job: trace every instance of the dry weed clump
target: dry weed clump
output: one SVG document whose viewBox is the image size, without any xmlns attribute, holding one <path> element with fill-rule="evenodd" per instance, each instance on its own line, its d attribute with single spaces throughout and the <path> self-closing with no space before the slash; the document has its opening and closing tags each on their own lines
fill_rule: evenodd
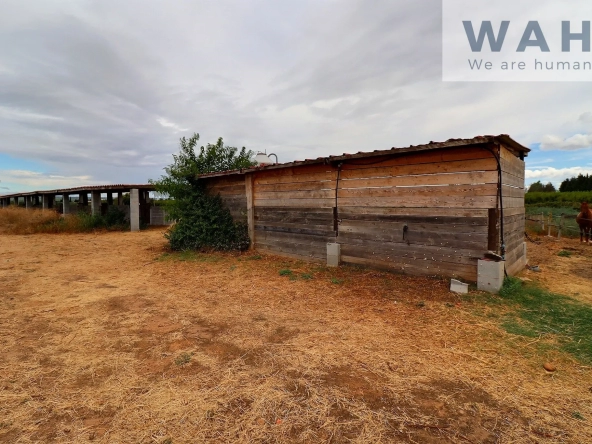
<svg viewBox="0 0 592 444">
<path fill-rule="evenodd" d="M 9 234 L 30 234 L 44 232 L 55 232 L 55 227 L 64 223 L 60 223 L 61 216 L 56 211 L 52 210 L 41 211 L 15 207 L 9 207 L 0 209 L 0 233 Z"/>
<path fill-rule="evenodd" d="M 32 234 L 45 233 L 49 234 L 56 233 L 74 233 L 87 232 L 105 225 L 104 220 L 99 216 L 94 216 L 84 213 L 75 213 L 64 216 L 52 209 L 47 210 L 19 208 L 20 207 L 11 207 L 0 209 L 0 234 L 27 235 Z M 122 228 L 120 225 L 115 228 Z"/>
</svg>

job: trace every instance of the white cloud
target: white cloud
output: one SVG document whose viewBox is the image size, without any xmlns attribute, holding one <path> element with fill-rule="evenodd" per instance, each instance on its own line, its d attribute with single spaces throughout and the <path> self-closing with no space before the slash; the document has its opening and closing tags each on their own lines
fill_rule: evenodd
<svg viewBox="0 0 592 444">
<path fill-rule="evenodd" d="M 592 112 L 585 112 L 579 117 L 579 121 L 586 123 L 592 123 Z"/>
<path fill-rule="evenodd" d="M 161 117 L 156 119 L 158 123 L 162 126 L 166 128 L 172 128 L 177 132 L 181 132 L 188 131 L 188 129 L 187 128 L 183 128 L 180 126 L 164 118 Z"/>
<path fill-rule="evenodd" d="M 26 110 L 19 109 L 2 106 L 0 106 L 0 118 L 18 121 L 31 121 L 42 120 L 59 121 L 63 121 L 64 119 L 60 117 L 44 114 L 26 111 Z"/>
<path fill-rule="evenodd" d="M 540 147 L 541 151 L 560 150 L 578 150 L 592 147 L 592 134 L 576 134 L 568 138 L 564 139 L 560 137 L 551 135 L 547 135 L 543 137 Z"/>
<path fill-rule="evenodd" d="M 527 184 L 538 181 L 545 183 L 549 182 L 553 183 L 557 187 L 564 180 L 568 178 L 574 177 L 580 174 L 586 175 L 587 174 L 592 174 L 592 167 L 574 167 L 562 168 L 546 167 L 546 168 L 534 170 L 528 168 L 525 172 L 525 175 Z"/>
<path fill-rule="evenodd" d="M 10 185 L 10 189 L 14 192 L 33 191 L 47 189 L 67 188 L 72 187 L 99 184 L 102 183 L 92 179 L 92 177 L 87 175 L 77 176 L 69 176 L 50 174 L 26 170 L 0 170 L 0 176 L 2 183 Z"/>
</svg>

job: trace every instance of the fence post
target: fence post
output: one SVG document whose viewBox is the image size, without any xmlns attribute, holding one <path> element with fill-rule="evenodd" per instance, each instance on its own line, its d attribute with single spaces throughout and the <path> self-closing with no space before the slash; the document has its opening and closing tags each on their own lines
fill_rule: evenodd
<svg viewBox="0 0 592 444">
<path fill-rule="evenodd" d="M 552 214 L 550 211 L 549 215 L 548 224 L 548 237 L 551 237 L 551 232 L 552 218 Z"/>
<path fill-rule="evenodd" d="M 545 220 L 544 213 L 541 213 L 541 218 L 542 230 L 544 233 L 545 225 Z"/>
<path fill-rule="evenodd" d="M 563 212 L 560 216 L 558 228 L 558 234 L 557 238 L 560 239 L 561 239 L 562 229 L 563 223 L 563 219 L 564 215 Z"/>
</svg>

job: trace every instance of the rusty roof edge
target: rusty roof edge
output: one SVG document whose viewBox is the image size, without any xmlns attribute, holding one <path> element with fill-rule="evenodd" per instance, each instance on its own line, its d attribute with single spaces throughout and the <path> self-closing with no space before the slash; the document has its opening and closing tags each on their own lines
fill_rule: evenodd
<svg viewBox="0 0 592 444">
<path fill-rule="evenodd" d="M 449 139 L 444 142 L 431 142 L 426 144 L 401 148 L 393 148 L 385 150 L 378 150 L 371 152 L 361 152 L 354 154 L 347 154 L 336 156 L 321 157 L 314 159 L 262 166 L 246 169 L 210 173 L 198 176 L 201 178 L 206 178 L 235 175 L 271 170 L 307 165 L 338 162 L 347 160 L 382 156 L 390 154 L 403 154 L 413 152 L 450 148 L 462 146 L 483 144 L 495 142 L 499 142 L 512 148 L 517 151 L 527 153 L 531 150 L 515 141 L 508 134 L 501 134 L 496 136 L 491 135 L 477 136 L 471 139 Z"/>
<path fill-rule="evenodd" d="M 495 139 L 502 142 L 503 144 L 507 145 L 517 151 L 525 153 L 525 158 L 530 151 L 531 153 L 531 149 L 524 146 L 513 139 L 508 135 L 506 134 L 500 134 L 502 135 L 495 136 Z"/>
</svg>

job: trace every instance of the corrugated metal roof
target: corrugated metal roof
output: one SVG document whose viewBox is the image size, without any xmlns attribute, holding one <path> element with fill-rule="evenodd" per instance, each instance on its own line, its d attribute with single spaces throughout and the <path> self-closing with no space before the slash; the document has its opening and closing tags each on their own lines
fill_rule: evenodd
<svg viewBox="0 0 592 444">
<path fill-rule="evenodd" d="M 15 197 L 49 194 L 75 194 L 78 192 L 89 191 L 98 191 L 96 190 L 115 192 L 121 191 L 122 192 L 128 192 L 132 189 L 140 189 L 153 191 L 155 189 L 153 185 L 147 184 L 113 184 L 111 185 L 99 185 L 85 186 L 70 188 L 59 189 L 17 193 L 0 195 L 0 198 Z"/>
<path fill-rule="evenodd" d="M 517 153 L 522 153 L 526 156 L 531 150 L 515 141 L 509 135 L 503 134 L 496 136 L 480 136 L 470 139 L 450 139 L 445 142 L 432 142 L 422 145 L 399 148 L 393 148 L 385 150 L 377 150 L 370 152 L 360 152 L 353 154 L 344 153 L 343 155 L 321 157 L 314 159 L 306 159 L 302 161 L 296 161 L 285 163 L 253 167 L 253 168 L 220 172 L 216 172 L 202 175 L 200 177 L 204 178 L 246 173 L 267 170 L 279 169 L 312 164 L 326 163 L 375 157 L 387 155 L 396 155 L 415 152 L 457 147 L 472 145 L 480 145 L 492 143 L 501 143 Z"/>
</svg>

